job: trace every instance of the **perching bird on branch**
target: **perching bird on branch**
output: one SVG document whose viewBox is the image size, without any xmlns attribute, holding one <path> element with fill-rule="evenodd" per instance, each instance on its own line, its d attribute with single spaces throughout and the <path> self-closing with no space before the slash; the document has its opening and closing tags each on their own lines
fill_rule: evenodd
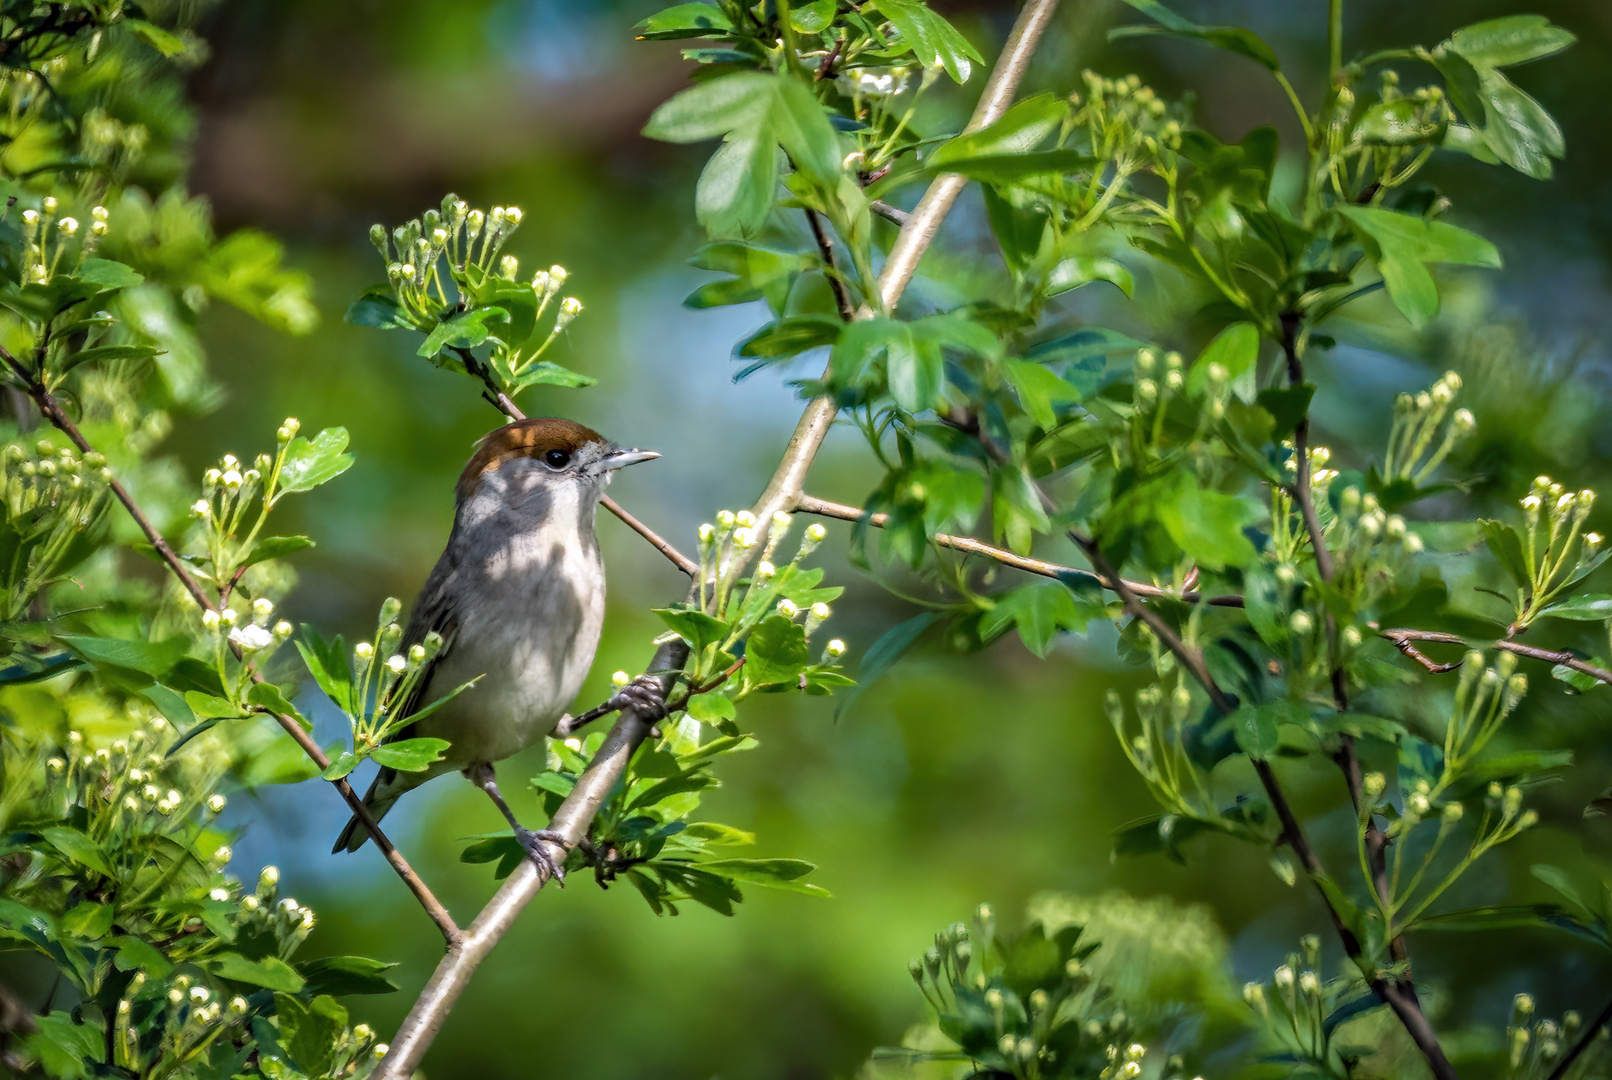
<svg viewBox="0 0 1612 1080">
<path fill-rule="evenodd" d="M 556 834 L 521 827 L 497 789 L 492 763 L 514 755 L 555 732 L 591 666 L 600 636 L 605 603 L 605 574 L 594 523 L 602 492 L 616 469 L 658 457 L 658 453 L 618 447 L 593 430 L 561 418 L 531 418 L 509 424 L 486 435 L 457 482 L 454 525 L 446 547 L 414 605 L 402 641 L 404 650 L 435 632 L 443 641 L 399 715 L 407 716 L 468 681 L 480 680 L 436 711 L 398 732 L 396 738 L 435 737 L 450 742 L 445 758 L 419 773 L 382 768 L 364 799 L 377 820 L 404 794 L 437 775 L 460 769 L 496 803 L 529 855 L 556 878 L 561 872 L 539 841 L 563 843 Z M 637 682 L 624 689 L 612 705 L 632 705 L 654 714 L 659 697 Z M 355 816 L 341 832 L 332 851 L 357 850 L 370 835 Z"/>
</svg>

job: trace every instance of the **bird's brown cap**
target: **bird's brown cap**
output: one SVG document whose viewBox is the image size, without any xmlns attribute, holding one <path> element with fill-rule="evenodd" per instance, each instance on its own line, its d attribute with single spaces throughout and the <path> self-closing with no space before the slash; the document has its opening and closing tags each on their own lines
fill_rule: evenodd
<svg viewBox="0 0 1612 1080">
<path fill-rule="evenodd" d="M 461 502 L 473 495 L 485 474 L 513 458 L 524 457 L 540 459 L 551 450 L 561 450 L 573 455 L 590 443 L 607 443 L 604 437 L 592 429 L 562 418 L 536 417 L 516 421 L 493 431 L 483 438 L 461 475 L 456 488 L 456 496 Z"/>
</svg>

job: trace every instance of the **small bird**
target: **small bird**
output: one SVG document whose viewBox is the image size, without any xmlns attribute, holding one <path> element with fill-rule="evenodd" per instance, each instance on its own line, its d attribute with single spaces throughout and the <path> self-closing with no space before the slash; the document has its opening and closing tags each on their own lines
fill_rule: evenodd
<svg viewBox="0 0 1612 1080">
<path fill-rule="evenodd" d="M 555 732 L 591 666 L 601 632 L 605 601 L 604 566 L 595 533 L 595 513 L 614 470 L 661 456 L 655 452 L 621 448 L 587 427 L 560 418 L 529 418 L 498 428 L 483 439 L 457 482 L 454 525 L 446 547 L 416 601 L 402 639 L 403 651 L 436 632 L 443 642 L 398 715 L 407 716 L 470 680 L 480 680 L 432 714 L 398 732 L 394 738 L 435 737 L 451 743 L 443 760 L 418 773 L 382 768 L 363 799 L 375 818 L 380 819 L 404 793 L 437 776 L 458 769 L 490 795 L 527 853 L 555 878 L 561 874 L 539 841 L 561 842 L 555 834 L 521 827 L 497 789 L 492 763 L 514 755 Z M 332 852 L 357 850 L 370 836 L 355 815 L 340 833 Z M 626 687 L 610 704 L 656 708 L 644 683 Z"/>
</svg>

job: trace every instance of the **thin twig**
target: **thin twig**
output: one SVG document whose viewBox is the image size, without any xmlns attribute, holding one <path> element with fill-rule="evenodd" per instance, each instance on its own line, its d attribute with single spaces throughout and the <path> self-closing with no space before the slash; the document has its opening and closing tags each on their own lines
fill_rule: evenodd
<svg viewBox="0 0 1612 1080">
<path fill-rule="evenodd" d="M 825 265 L 825 273 L 842 321 L 851 323 L 855 318 L 855 309 L 836 264 L 832 243 L 817 212 L 806 208 L 804 212 L 815 241 Z"/>
<path fill-rule="evenodd" d="M 901 227 L 905 226 L 910 216 L 909 212 L 900 209 L 882 200 L 875 199 L 870 201 L 869 205 L 872 212 Z"/>
<path fill-rule="evenodd" d="M 1588 1025 L 1579 1038 L 1548 1076 L 1546 1080 L 1562 1080 L 1573 1065 L 1612 1023 L 1612 1001 L 1609 1001 L 1594 1021 Z"/>
<path fill-rule="evenodd" d="M 1507 638 L 1491 642 L 1487 646 L 1539 661 L 1569 668 L 1608 684 L 1612 684 L 1612 672 L 1584 661 L 1570 652 L 1549 650 L 1526 645 Z M 1464 637 L 1451 633 L 1402 628 L 1377 631 L 1380 636 L 1394 643 L 1402 652 L 1406 652 L 1406 644 L 1415 642 L 1462 645 L 1471 648 L 1471 643 Z M 1444 671 L 1455 670 L 1460 664 L 1438 665 Z M 1426 658 L 1417 654 L 1414 658 L 1426 664 Z"/>
<path fill-rule="evenodd" d="M 447 910 L 381 830 L 367 806 L 344 778 L 333 782 L 334 786 L 368 830 L 377 846 L 451 945 L 457 938 L 459 930 Z M 153 547 L 182 585 L 204 610 L 218 611 L 218 606 L 190 573 L 178 556 L 123 486 L 113 478 L 109 486 Z M 0 356 L 25 382 L 42 415 L 61 431 L 86 455 L 96 451 L 61 407 L 60 402 L 7 351 L 0 349 Z M 330 760 L 296 719 L 272 710 L 266 710 L 322 770 L 329 766 Z M 264 683 L 262 675 L 254 669 L 249 669 L 253 683 Z M 231 648 L 239 660 L 241 651 L 232 644 Z"/>
<path fill-rule="evenodd" d="M 462 943 L 450 949 L 406 1017 L 373 1080 L 405 1080 L 413 1074 L 455 1002 L 478 967 L 546 882 L 535 862 L 525 858 L 467 931 Z M 627 762 L 654 724 L 628 708 L 622 712 L 600 749 L 548 826 L 574 845 L 585 838 L 603 801 L 622 775 Z M 774 511 L 793 509 L 800 497 L 803 483 L 837 410 L 832 397 L 822 396 L 808 403 L 772 477 L 752 511 L 757 521 L 771 522 Z M 1020 14 L 971 123 L 971 128 L 991 123 L 1004 112 L 1058 0 L 1029 0 Z M 945 200 L 924 198 L 929 207 L 898 235 L 878 285 L 887 308 L 895 305 L 955 197 L 955 191 Z M 669 692 L 687 658 L 686 646 L 679 638 L 660 645 L 648 670 L 659 673 L 664 694 Z M 939 178 L 930 187 L 932 194 L 941 183 Z"/>
</svg>

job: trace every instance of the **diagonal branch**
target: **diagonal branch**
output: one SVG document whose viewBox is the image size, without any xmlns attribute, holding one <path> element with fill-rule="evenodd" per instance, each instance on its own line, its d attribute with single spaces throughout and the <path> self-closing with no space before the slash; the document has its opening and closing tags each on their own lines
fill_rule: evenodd
<svg viewBox="0 0 1612 1080">
<path fill-rule="evenodd" d="M 1584 1054 L 1595 1041 L 1605 1035 L 1612 1024 L 1612 1001 L 1609 1001 L 1598 1016 L 1587 1026 L 1579 1038 L 1548 1076 L 1546 1080 L 1563 1080 L 1576 1061 Z"/>
<path fill-rule="evenodd" d="M 403 1022 L 373 1080 L 405 1080 L 412 1075 L 476 969 L 546 882 L 533 860 L 523 860 L 465 934 L 463 942 L 453 944 Z M 573 845 L 585 838 L 602 803 L 624 772 L 628 761 L 654 724 L 629 708 L 621 714 L 596 755 L 548 825 Z M 838 409 L 831 397 L 823 395 L 807 405 L 771 479 L 752 511 L 758 522 L 771 523 L 774 512 L 794 509 L 801 496 L 803 482 Z M 991 123 L 1006 110 L 1058 0 L 1029 0 L 1020 15 L 970 122 L 970 130 Z M 877 286 L 887 308 L 895 305 L 956 196 L 956 188 L 946 197 L 931 198 L 950 178 L 937 178 L 895 241 Z M 669 693 L 687 658 L 686 646 L 676 638 L 658 647 L 648 670 L 660 677 L 663 694 Z M 551 853 L 563 859 L 563 850 Z"/>
<path fill-rule="evenodd" d="M 384 856 L 451 945 L 460 933 L 450 914 L 380 828 L 362 799 L 344 778 L 331 782 L 363 824 Z M 123 485 L 114 478 L 108 481 L 110 488 L 182 586 L 204 610 L 218 610 L 218 606 L 197 581 Z M 24 382 L 28 395 L 35 401 L 43 417 L 70 439 L 85 455 L 96 451 L 55 398 L 10 352 L 0 348 L 0 358 Z M 272 717 L 322 770 L 329 766 L 330 759 L 295 718 L 270 710 L 260 710 Z M 263 683 L 263 676 L 254 669 L 249 669 L 253 683 Z M 240 650 L 232 644 L 231 649 L 240 660 Z"/>
</svg>

